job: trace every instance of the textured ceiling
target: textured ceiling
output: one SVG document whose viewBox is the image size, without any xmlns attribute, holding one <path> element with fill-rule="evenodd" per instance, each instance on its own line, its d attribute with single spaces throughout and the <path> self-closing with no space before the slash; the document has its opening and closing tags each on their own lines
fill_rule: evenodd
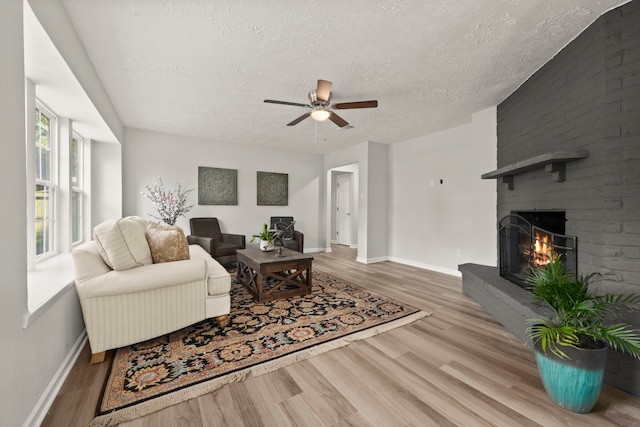
<svg viewBox="0 0 640 427">
<path fill-rule="evenodd" d="M 604 12 L 626 2 L 617 0 L 377 0 L 274 1 L 154 0 L 62 0 L 124 126 L 205 138 L 228 143 L 251 143 L 324 153 L 367 141 L 393 144 L 468 122 L 472 113 L 499 103 Z M 329 121 L 317 124 L 310 118 L 291 128 L 285 125 L 305 112 L 304 108 L 263 103 L 264 98 L 306 103 L 308 90 L 315 89 L 317 78 L 333 81 L 332 103 L 378 99 L 378 109 L 343 110 L 338 113 L 354 127 L 342 130 Z"/>
</svg>

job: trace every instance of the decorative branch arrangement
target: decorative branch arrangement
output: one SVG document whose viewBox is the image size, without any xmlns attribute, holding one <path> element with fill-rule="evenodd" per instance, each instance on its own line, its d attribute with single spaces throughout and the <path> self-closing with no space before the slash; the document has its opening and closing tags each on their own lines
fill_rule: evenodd
<svg viewBox="0 0 640 427">
<path fill-rule="evenodd" d="M 157 211 L 159 216 L 148 214 L 152 217 L 160 220 L 171 226 L 175 225 L 178 218 L 192 209 L 193 205 L 188 203 L 188 196 L 194 189 L 185 190 L 179 182 L 173 190 L 166 189 L 161 178 L 158 176 L 158 183 L 154 182 L 150 184 L 145 185 L 146 192 L 140 193 L 152 202 L 153 206 Z"/>
</svg>

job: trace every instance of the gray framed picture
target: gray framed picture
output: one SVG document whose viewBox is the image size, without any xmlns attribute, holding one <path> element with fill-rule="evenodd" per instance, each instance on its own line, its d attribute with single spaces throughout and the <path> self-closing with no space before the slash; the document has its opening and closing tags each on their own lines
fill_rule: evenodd
<svg viewBox="0 0 640 427">
<path fill-rule="evenodd" d="M 198 167 L 198 205 L 237 205 L 237 170 L 233 169 L 229 169 L 206 167 Z"/>
<path fill-rule="evenodd" d="M 257 205 L 284 206 L 288 206 L 288 174 L 257 171 Z"/>
</svg>

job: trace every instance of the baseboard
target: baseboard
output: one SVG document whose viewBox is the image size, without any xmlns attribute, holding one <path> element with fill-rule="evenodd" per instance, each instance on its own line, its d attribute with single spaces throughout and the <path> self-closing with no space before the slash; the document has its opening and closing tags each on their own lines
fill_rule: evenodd
<svg viewBox="0 0 640 427">
<path fill-rule="evenodd" d="M 336 240 L 331 240 L 330 243 L 333 244 L 347 246 L 350 248 L 355 249 L 359 248 L 357 244 L 350 244 L 352 243 L 346 244 L 340 243 Z"/>
<path fill-rule="evenodd" d="M 83 330 L 58 369 L 52 379 L 47 386 L 29 415 L 23 424 L 23 427 L 37 427 L 41 425 L 47 413 L 51 407 L 55 399 L 76 361 L 80 355 L 84 346 L 87 341 L 87 337 L 86 330 Z"/>
<path fill-rule="evenodd" d="M 442 267 L 423 263 L 402 259 L 393 257 L 389 257 L 388 260 L 402 264 L 420 268 L 437 272 L 449 275 L 459 277 L 463 277 L 460 271 Z"/>
<path fill-rule="evenodd" d="M 450 269 L 438 266 L 412 261 L 394 257 L 382 256 L 384 257 L 369 258 L 357 257 L 356 260 L 357 262 L 365 264 L 371 264 L 380 262 L 389 261 L 412 266 L 457 277 L 462 277 L 462 273 L 457 270 Z"/>
<path fill-rule="evenodd" d="M 303 252 L 303 253 L 307 253 L 324 252 L 330 252 L 332 251 L 321 248 L 305 248 Z"/>
<path fill-rule="evenodd" d="M 384 256 L 385 257 L 367 258 L 357 257 L 356 261 L 365 264 L 370 264 L 387 261 L 390 259 L 388 257 Z"/>
</svg>

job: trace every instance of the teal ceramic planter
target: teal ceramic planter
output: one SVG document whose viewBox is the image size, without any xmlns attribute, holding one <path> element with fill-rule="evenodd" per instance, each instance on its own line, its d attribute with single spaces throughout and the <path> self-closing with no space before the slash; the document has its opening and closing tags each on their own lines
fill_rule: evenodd
<svg viewBox="0 0 640 427">
<path fill-rule="evenodd" d="M 561 407 L 570 411 L 578 413 L 589 413 L 596 403 L 602 388 L 604 374 L 606 363 L 607 349 L 604 345 L 598 349 L 580 349 L 569 347 L 563 349 L 571 359 L 561 359 L 550 352 L 544 354 L 537 343 L 534 347 L 539 372 L 545 389 L 551 400 Z"/>
</svg>

